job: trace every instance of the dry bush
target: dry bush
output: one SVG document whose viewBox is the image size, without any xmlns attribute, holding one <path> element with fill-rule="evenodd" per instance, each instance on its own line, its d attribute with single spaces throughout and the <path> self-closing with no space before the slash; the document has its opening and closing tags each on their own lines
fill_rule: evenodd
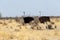
<svg viewBox="0 0 60 40">
<path fill-rule="evenodd" d="M 3 24 L 1 21 L 0 24 Z"/>
<path fill-rule="evenodd" d="M 31 29 L 41 30 L 42 29 L 38 24 L 38 22 L 33 21 L 29 23 L 31 25 Z"/>
<path fill-rule="evenodd" d="M 47 40 L 49 39 L 43 38 L 40 40 Z"/>
<path fill-rule="evenodd" d="M 15 17 L 15 21 L 19 23 L 20 21 L 21 20 L 17 17 Z"/>
</svg>

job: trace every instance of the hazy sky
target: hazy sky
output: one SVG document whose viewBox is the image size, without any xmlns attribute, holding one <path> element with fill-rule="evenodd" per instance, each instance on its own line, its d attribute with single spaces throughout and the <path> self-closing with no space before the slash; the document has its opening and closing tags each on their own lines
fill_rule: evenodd
<svg viewBox="0 0 60 40">
<path fill-rule="evenodd" d="M 27 16 L 32 15 L 40 15 L 39 11 L 41 11 L 41 15 L 43 16 L 43 15 L 47 16 L 45 15 L 54 16 L 60 16 L 60 0 L 0 0 L 0 11 L 2 14 L 2 16 L 22 16 L 23 15 L 23 11 L 27 12 L 26 13 L 25 15 L 29 15 Z"/>
</svg>

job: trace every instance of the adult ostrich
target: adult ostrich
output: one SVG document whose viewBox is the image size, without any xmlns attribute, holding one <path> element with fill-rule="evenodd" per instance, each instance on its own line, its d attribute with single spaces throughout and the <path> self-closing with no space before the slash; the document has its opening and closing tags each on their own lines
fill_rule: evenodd
<svg viewBox="0 0 60 40">
<path fill-rule="evenodd" d="M 32 21 L 33 20 L 35 19 L 32 17 L 25 17 L 23 18 L 25 23 L 28 23 Z"/>
<path fill-rule="evenodd" d="M 39 17 L 39 21 L 42 23 L 44 23 L 48 21 L 50 22 L 50 18 L 46 16 L 42 16 L 44 17 Z"/>
</svg>

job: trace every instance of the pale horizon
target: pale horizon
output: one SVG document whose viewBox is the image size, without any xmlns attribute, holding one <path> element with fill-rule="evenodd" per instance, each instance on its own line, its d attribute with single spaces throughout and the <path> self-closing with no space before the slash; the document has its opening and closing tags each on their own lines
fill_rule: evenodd
<svg viewBox="0 0 60 40">
<path fill-rule="evenodd" d="M 24 10 L 26 14 L 25 15 L 30 16 L 28 15 L 33 16 L 60 16 L 60 0 L 0 0 L 0 12 L 1 12 L 3 17 L 7 17 L 5 16 L 9 17 L 11 16 L 12 17 L 19 16 L 23 16 L 24 14 L 23 13 Z M 41 11 L 41 14 L 38 12 Z"/>
</svg>

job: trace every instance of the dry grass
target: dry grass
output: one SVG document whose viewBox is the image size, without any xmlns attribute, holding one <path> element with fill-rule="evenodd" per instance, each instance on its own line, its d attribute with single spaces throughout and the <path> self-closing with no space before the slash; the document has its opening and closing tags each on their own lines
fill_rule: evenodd
<svg viewBox="0 0 60 40">
<path fill-rule="evenodd" d="M 1 21 L 2 23 L 0 24 L 0 40 L 60 40 L 60 30 L 59 30 L 60 29 L 60 22 L 55 22 L 55 21 L 52 21 L 53 23 L 52 24 L 56 25 L 57 27 L 56 29 L 51 30 L 47 29 L 45 27 L 47 24 L 36 23 L 34 21 L 29 24 L 24 24 L 25 25 L 18 23 L 19 21 L 17 22 L 14 20 L 11 21 L 11 23 L 7 21 L 4 22 L 7 23 L 7 25 L 4 24 L 4 26 L 3 26 L 4 21 Z M 46 23 L 51 24 L 49 22 Z M 32 27 L 32 28 L 31 27 Z M 44 27 L 44 28 L 43 27 Z M 43 28 L 43 29 L 42 29 Z M 44 30 L 43 30 L 44 29 Z"/>
</svg>

